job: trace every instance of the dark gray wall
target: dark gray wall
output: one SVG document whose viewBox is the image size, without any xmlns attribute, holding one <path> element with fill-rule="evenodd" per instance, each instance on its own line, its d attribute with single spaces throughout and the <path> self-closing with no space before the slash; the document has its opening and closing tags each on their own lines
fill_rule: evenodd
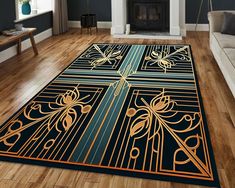
<svg viewBox="0 0 235 188">
<path fill-rule="evenodd" d="M 15 20 L 15 1 L 13 0 L 0 0 L 0 31 L 4 30 L 5 29 L 12 28 L 14 25 L 13 20 Z"/>
<path fill-rule="evenodd" d="M 195 23 L 197 19 L 197 16 L 199 8 L 201 1 L 202 0 L 186 0 L 186 23 Z M 235 10 L 235 0 L 212 0 L 213 4 L 213 9 L 216 10 Z M 199 23 L 208 23 L 207 15 L 208 9 L 208 0 L 204 0 L 204 2 Z"/>
<path fill-rule="evenodd" d="M 90 13 L 93 13 L 97 15 L 97 19 L 100 21 L 110 21 L 111 19 L 111 0 L 89 0 L 90 2 Z M 68 12 L 69 20 L 80 20 L 81 15 L 87 13 L 86 2 L 86 0 L 68 0 Z"/>
<path fill-rule="evenodd" d="M 15 10 L 15 0 L 0 0 L 0 31 L 12 28 L 14 28 L 14 20 L 16 19 Z M 37 32 L 35 34 L 39 33 L 48 29 L 52 27 L 52 12 L 47 12 L 49 13 L 42 14 L 32 18 L 24 20 L 18 23 L 22 23 L 24 26 L 25 27 L 35 27 L 37 28 Z M 7 45 L 9 46 L 1 47 L 0 50 L 1 51 L 13 45 Z"/>
<path fill-rule="evenodd" d="M 25 26 L 23 27 L 33 27 L 37 28 L 37 33 L 43 32 L 44 31 L 52 27 L 52 12 L 49 12 L 42 14 L 25 20 L 18 22 L 21 23 Z"/>
<path fill-rule="evenodd" d="M 97 17 L 99 21 L 111 21 L 111 0 L 90 0 L 91 13 L 93 13 L 97 14 Z M 70 20 L 80 20 L 81 13 L 82 14 L 86 13 L 86 1 L 84 0 L 68 0 L 69 21 Z M 186 23 L 196 23 L 197 15 L 201 0 L 186 0 Z M 212 0 L 213 2 L 213 6 L 215 10 L 223 10 L 227 9 L 231 10 L 231 9 L 235 10 L 235 0 Z M 208 0 L 204 0 L 204 4 L 203 9 L 201 14 L 200 23 L 207 23 L 207 14 L 208 10 L 207 3 Z"/>
</svg>

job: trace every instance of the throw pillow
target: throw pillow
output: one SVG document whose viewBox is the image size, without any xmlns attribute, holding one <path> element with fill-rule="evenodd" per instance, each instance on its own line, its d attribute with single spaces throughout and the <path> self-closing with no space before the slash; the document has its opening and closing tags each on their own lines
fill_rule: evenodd
<svg viewBox="0 0 235 188">
<path fill-rule="evenodd" d="M 226 34 L 235 35 L 235 14 L 226 12 L 224 14 L 224 21 L 223 21 L 221 33 Z"/>
</svg>

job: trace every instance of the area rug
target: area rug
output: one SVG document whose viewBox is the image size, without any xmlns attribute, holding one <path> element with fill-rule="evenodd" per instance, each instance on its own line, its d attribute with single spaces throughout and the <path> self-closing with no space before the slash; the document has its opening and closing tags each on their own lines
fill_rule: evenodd
<svg viewBox="0 0 235 188">
<path fill-rule="evenodd" d="M 137 177 L 171 181 L 219 187 L 219 182 L 201 99 L 193 62 L 190 46 L 186 45 L 137 45 L 115 44 L 93 44 L 68 67 L 4 124 L 0 126 L 0 159 L 4 160 L 65 168 Z"/>
</svg>

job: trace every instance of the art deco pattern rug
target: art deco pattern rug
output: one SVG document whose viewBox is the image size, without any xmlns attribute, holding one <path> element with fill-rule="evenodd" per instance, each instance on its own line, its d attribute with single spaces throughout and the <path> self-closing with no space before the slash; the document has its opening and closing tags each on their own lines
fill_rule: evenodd
<svg viewBox="0 0 235 188">
<path fill-rule="evenodd" d="M 5 160 L 76 169 L 154 179 L 165 180 L 212 186 L 219 186 L 215 163 L 200 95 L 195 73 L 190 46 L 186 45 L 138 45 L 104 44 L 93 44 L 83 53 L 66 69 L 20 110 L 4 124 L 0 126 L 0 159 Z"/>
</svg>

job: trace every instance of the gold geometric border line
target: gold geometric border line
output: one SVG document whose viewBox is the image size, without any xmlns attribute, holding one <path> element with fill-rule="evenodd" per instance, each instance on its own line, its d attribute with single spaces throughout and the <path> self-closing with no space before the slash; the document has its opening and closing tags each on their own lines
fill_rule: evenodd
<svg viewBox="0 0 235 188">
<path fill-rule="evenodd" d="M 185 178 L 193 179 L 197 179 L 213 181 L 214 179 L 210 177 L 200 177 L 196 176 L 184 175 L 168 173 L 157 171 L 158 172 L 147 171 L 141 170 L 131 169 L 116 167 L 100 165 L 97 165 L 87 164 L 76 162 L 77 163 L 73 162 L 65 161 L 51 160 L 36 158 L 23 157 L 19 156 L 5 155 L 0 154 L 0 156 L 16 158 L 17 159 L 21 158 L 22 159 L 27 159 L 33 161 L 38 161 L 51 162 L 56 164 L 60 163 L 63 164 L 74 165 L 80 167 L 78 166 L 92 167 L 96 167 L 106 169 L 116 170 L 120 170 L 132 172 L 138 172 L 147 174 L 158 175 L 166 175 L 174 177 L 175 176 Z"/>
</svg>

